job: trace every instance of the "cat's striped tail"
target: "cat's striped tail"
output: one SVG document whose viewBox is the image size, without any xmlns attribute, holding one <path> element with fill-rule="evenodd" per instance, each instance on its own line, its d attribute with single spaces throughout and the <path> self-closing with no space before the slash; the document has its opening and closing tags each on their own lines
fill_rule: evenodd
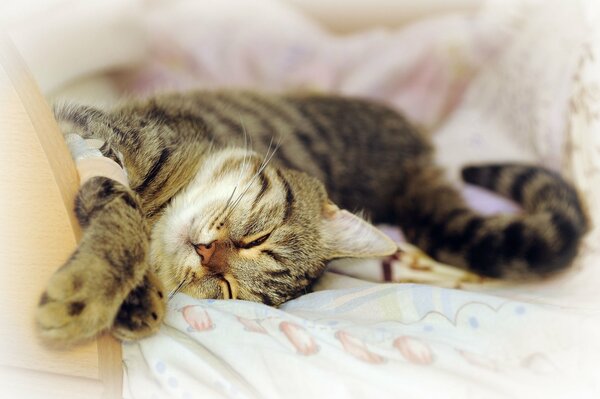
<svg viewBox="0 0 600 399">
<path fill-rule="evenodd" d="M 447 183 L 439 170 L 428 168 L 417 172 L 417 178 L 411 180 L 396 203 L 400 219 L 400 223 L 409 240 L 440 261 L 461 267 L 484 276 L 508 278 L 532 275 L 544 276 L 563 269 L 569 265 L 577 253 L 582 237 L 588 229 L 588 222 L 580 199 L 575 189 L 557 174 L 546 169 L 518 164 L 495 164 L 463 168 L 462 176 L 465 181 L 494 191 L 519 203 L 524 208 L 525 214 L 484 216 L 477 214 L 466 206 L 459 193 Z"/>
</svg>

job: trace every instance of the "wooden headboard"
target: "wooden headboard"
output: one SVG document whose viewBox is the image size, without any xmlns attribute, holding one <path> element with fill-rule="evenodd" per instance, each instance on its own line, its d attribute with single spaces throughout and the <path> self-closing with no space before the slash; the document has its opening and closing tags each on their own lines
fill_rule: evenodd
<svg viewBox="0 0 600 399">
<path fill-rule="evenodd" d="M 0 396 L 7 398 L 122 398 L 122 372 L 120 344 L 109 336 L 104 336 L 85 346 L 66 351 L 52 350 L 43 346 L 36 337 L 34 325 L 34 312 L 39 297 L 53 271 L 63 263 L 73 250 L 81 233 L 73 213 L 73 202 L 79 184 L 76 170 L 49 107 L 24 63 L 6 34 L 0 33 L 0 285 Z"/>
</svg>

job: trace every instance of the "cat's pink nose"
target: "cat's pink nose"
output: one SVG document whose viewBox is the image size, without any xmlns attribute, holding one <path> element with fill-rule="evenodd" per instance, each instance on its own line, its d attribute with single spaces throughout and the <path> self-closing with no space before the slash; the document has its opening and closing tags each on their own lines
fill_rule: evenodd
<svg viewBox="0 0 600 399">
<path fill-rule="evenodd" d="M 213 242 L 206 244 L 195 244 L 194 246 L 197 253 L 200 257 L 201 259 L 201 263 L 205 265 L 208 264 L 211 258 L 215 251 L 216 247 L 216 244 L 213 240 Z"/>
</svg>

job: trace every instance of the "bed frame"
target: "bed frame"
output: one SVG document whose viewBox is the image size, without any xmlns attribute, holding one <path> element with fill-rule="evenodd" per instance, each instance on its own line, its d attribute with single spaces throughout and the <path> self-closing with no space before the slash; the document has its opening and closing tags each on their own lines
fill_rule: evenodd
<svg viewBox="0 0 600 399">
<path fill-rule="evenodd" d="M 122 398 L 122 372 L 120 344 L 110 336 L 104 336 L 84 346 L 71 350 L 53 350 L 41 344 L 35 334 L 34 313 L 39 296 L 52 272 L 63 263 L 74 248 L 80 235 L 80 230 L 73 213 L 74 198 L 79 186 L 77 172 L 48 105 L 28 70 L 7 35 L 0 32 L 0 272 L 0 296 L 0 396 L 7 398 Z"/>
</svg>

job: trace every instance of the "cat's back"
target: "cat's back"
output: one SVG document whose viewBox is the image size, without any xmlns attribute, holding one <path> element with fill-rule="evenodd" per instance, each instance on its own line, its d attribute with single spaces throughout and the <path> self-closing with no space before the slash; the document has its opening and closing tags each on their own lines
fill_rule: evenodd
<svg viewBox="0 0 600 399">
<path fill-rule="evenodd" d="M 349 97 L 325 95 L 303 95 L 284 95 L 280 100 L 296 109 L 305 121 L 305 130 L 296 129 L 290 141 L 301 141 L 303 158 L 298 162 L 289 162 L 291 167 L 302 168 L 304 158 L 310 158 L 323 173 L 322 178 L 332 199 L 345 207 L 353 209 L 370 209 L 376 220 L 379 207 L 382 213 L 388 212 L 388 204 L 395 192 L 401 187 L 404 180 L 410 177 L 410 168 L 416 164 L 420 166 L 430 163 L 432 148 L 427 138 L 400 114 L 385 105 L 368 100 Z"/>
<path fill-rule="evenodd" d="M 209 139 L 217 146 L 245 146 L 264 154 L 277 148 L 273 159 L 284 166 L 303 171 L 318 178 L 324 182 L 332 199 L 341 205 L 352 208 L 370 208 L 377 214 L 377 197 L 383 205 L 408 175 L 410 166 L 415 163 L 423 164 L 430 161 L 431 147 L 426 137 L 400 114 L 385 105 L 368 100 L 342 96 L 304 93 L 286 94 L 270 94 L 250 91 L 223 90 L 165 94 L 126 104 L 120 111 L 121 115 L 140 115 L 170 126 L 182 134 L 196 134 L 202 139 Z"/>
<path fill-rule="evenodd" d="M 222 91 L 218 92 L 199 92 L 192 95 L 189 100 L 204 107 L 203 117 L 212 119 L 223 129 L 215 131 L 215 141 L 241 142 L 245 133 L 252 139 L 252 148 L 264 154 L 276 147 L 275 159 L 285 166 L 309 173 L 324 182 L 331 198 L 342 206 L 354 209 L 370 209 L 374 216 L 388 212 L 389 201 L 410 173 L 410 167 L 416 163 L 421 166 L 430 162 L 431 147 L 426 137 L 400 114 L 385 105 L 365 99 L 341 96 L 304 93 L 288 94 L 267 94 L 249 91 Z"/>
</svg>

